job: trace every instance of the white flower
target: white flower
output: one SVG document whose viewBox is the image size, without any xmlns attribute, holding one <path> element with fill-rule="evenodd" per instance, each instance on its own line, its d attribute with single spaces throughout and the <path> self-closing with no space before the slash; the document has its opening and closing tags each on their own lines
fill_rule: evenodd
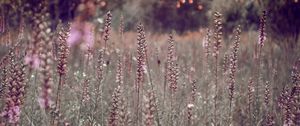
<svg viewBox="0 0 300 126">
<path fill-rule="evenodd" d="M 132 57 L 132 60 L 135 61 L 137 60 L 136 57 Z"/>
<path fill-rule="evenodd" d="M 187 107 L 189 108 L 193 108 L 194 106 L 194 104 L 188 104 Z"/>
<path fill-rule="evenodd" d="M 100 24 L 104 23 L 103 18 L 98 18 L 97 20 Z"/>
</svg>

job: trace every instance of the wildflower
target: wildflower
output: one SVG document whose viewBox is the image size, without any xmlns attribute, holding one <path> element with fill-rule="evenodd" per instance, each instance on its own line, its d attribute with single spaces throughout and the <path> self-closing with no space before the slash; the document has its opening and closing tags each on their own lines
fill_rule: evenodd
<svg viewBox="0 0 300 126">
<path fill-rule="evenodd" d="M 25 64 L 32 66 L 34 69 L 38 69 L 38 68 L 40 64 L 40 60 L 38 55 L 36 54 L 32 55 L 26 55 L 26 57 L 24 59 Z"/>
<path fill-rule="evenodd" d="M 194 104 L 188 104 L 187 107 L 189 108 L 193 108 L 194 106 Z"/>
<path fill-rule="evenodd" d="M 71 28 L 69 38 L 68 36 L 67 42 L 70 48 L 71 47 L 77 45 L 79 45 L 84 44 L 81 46 L 85 49 L 87 49 L 87 47 L 92 47 L 94 44 L 94 36 L 92 31 L 94 27 L 94 25 L 90 23 L 86 22 L 76 22 L 72 24 L 71 23 Z"/>
</svg>

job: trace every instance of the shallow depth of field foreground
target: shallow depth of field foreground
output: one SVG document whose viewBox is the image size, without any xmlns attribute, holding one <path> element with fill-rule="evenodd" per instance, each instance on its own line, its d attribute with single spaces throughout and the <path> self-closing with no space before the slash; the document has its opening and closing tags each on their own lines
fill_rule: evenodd
<svg viewBox="0 0 300 126">
<path fill-rule="evenodd" d="M 300 126 L 300 46 L 299 42 L 300 28 L 300 0 L 231 0 L 0 0 L 0 126 Z"/>
</svg>

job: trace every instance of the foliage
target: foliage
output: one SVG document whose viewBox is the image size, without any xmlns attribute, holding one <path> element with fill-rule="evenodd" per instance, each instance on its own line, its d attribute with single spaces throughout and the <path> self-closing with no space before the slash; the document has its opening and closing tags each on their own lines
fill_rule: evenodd
<svg viewBox="0 0 300 126">
<path fill-rule="evenodd" d="M 155 30 L 163 32 L 170 32 L 171 30 L 175 30 L 179 33 L 182 33 L 187 31 L 191 31 L 198 30 L 200 26 L 201 27 L 207 26 L 208 22 L 208 17 L 206 16 L 206 12 L 210 9 L 209 5 L 210 1 L 203 1 L 205 0 L 198 1 L 194 0 L 192 4 L 187 1 L 184 3 L 178 2 L 174 2 L 174 0 L 168 0 L 160 1 L 154 0 L 156 1 L 148 2 L 142 2 L 142 7 L 145 8 L 148 6 L 152 7 L 151 8 L 145 12 L 145 17 L 144 21 L 151 26 L 152 30 Z"/>
<path fill-rule="evenodd" d="M 284 40 L 288 41 L 285 43 L 280 42 L 276 44 L 278 44 L 286 49 L 290 48 L 294 48 L 297 43 L 298 43 L 300 30 L 300 17 L 299 13 L 300 7 L 300 2 L 297 0 L 279 0 L 275 2 L 272 0 L 261 0 L 260 7 L 262 7 L 266 9 L 268 13 L 268 21 L 270 36 L 273 38 Z"/>
</svg>

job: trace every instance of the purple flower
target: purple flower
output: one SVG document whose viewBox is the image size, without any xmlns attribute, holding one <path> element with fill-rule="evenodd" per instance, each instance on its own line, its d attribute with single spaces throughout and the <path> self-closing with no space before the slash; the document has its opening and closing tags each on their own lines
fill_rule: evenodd
<svg viewBox="0 0 300 126">
<path fill-rule="evenodd" d="M 84 28 L 85 42 L 88 44 L 86 45 L 92 46 L 94 41 L 92 40 L 94 40 L 93 31 L 92 33 L 93 27 L 93 25 L 89 23 L 87 23 Z"/>
<path fill-rule="evenodd" d="M 4 117 L 8 118 L 9 123 L 17 123 L 19 121 L 20 117 L 20 112 L 21 114 L 20 110 L 21 111 L 19 106 L 13 106 L 9 107 L 9 109 L 1 113 L 1 116 Z"/>
<path fill-rule="evenodd" d="M 25 62 L 24 60 L 25 64 L 29 65 L 33 68 L 37 69 L 38 68 L 40 64 L 40 60 L 37 54 L 33 54 L 35 55 L 28 55 L 24 58 Z"/>
<path fill-rule="evenodd" d="M 9 122 L 12 123 L 17 123 L 19 121 L 20 117 L 20 107 L 19 106 L 15 106 L 13 107 L 12 107 L 9 114 L 10 118 Z"/>
<path fill-rule="evenodd" d="M 85 49 L 89 48 L 87 47 L 92 47 L 94 43 L 94 36 L 92 30 L 93 32 L 94 25 L 90 23 L 86 22 L 76 22 L 72 24 L 71 27 L 70 35 L 67 41 L 67 42 L 70 47 L 78 44 L 82 44 L 81 46 Z"/>
<path fill-rule="evenodd" d="M 70 47 L 77 44 L 80 40 L 81 38 L 81 33 L 77 28 L 72 25 L 74 24 L 72 24 L 70 32 L 70 36 L 68 38 L 67 42 L 69 46 Z"/>
<path fill-rule="evenodd" d="M 49 107 L 54 103 L 48 99 L 41 97 L 39 97 L 38 100 L 40 107 L 44 109 Z"/>
</svg>

